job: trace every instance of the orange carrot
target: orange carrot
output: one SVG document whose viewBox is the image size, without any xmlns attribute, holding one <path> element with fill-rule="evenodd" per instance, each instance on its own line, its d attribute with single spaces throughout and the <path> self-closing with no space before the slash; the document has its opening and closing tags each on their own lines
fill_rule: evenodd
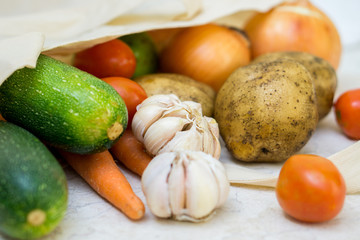
<svg viewBox="0 0 360 240">
<path fill-rule="evenodd" d="M 0 120 L 6 121 L 5 120 L 0 113 Z"/>
<path fill-rule="evenodd" d="M 139 141 L 135 137 L 130 129 L 127 129 L 124 133 L 122 137 L 114 144 L 110 150 L 114 157 L 124 164 L 128 169 L 137 174 L 141 176 L 143 172 L 149 163 L 153 158 L 145 152 L 144 145 Z"/>
<path fill-rule="evenodd" d="M 145 208 L 143 203 L 133 191 L 129 183 L 115 162 L 110 152 L 106 150 L 106 151 L 99 153 L 83 155 L 65 152 L 59 152 L 63 157 L 76 172 L 94 189 L 97 193 L 123 212 L 127 216 L 131 219 L 137 220 L 143 217 L 145 212 Z"/>
</svg>

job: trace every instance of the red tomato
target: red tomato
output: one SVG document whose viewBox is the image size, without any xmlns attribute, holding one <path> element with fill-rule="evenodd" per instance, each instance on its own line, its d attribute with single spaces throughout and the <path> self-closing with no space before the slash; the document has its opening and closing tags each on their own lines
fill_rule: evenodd
<svg viewBox="0 0 360 240">
<path fill-rule="evenodd" d="M 127 78 L 119 77 L 109 77 L 101 79 L 111 85 L 120 95 L 123 99 L 126 105 L 128 112 L 128 128 L 132 127 L 131 126 L 132 119 L 134 115 L 136 112 L 136 106 L 140 104 L 143 100 L 147 98 L 147 95 L 145 91 L 139 84 L 132 80 Z"/>
<path fill-rule="evenodd" d="M 339 125 L 342 130 L 348 137 L 352 139 L 359 140 L 360 138 L 360 89 L 355 89 L 346 92 L 342 94 L 334 104 L 334 108 L 338 125 Z"/>
<path fill-rule="evenodd" d="M 131 78 L 135 72 L 136 64 L 136 59 L 134 54 L 129 46 L 122 41 L 118 39 L 113 40 L 109 41 L 84 50 L 76 54 L 74 58 L 74 66 L 95 76 L 100 78 L 114 76 L 118 76 L 127 78 Z"/>
<path fill-rule="evenodd" d="M 335 165 L 330 160 L 316 155 L 301 154 L 290 157 L 284 164 L 280 172 L 276 188 L 276 194 L 278 202 L 284 211 L 289 215 L 301 221 L 308 222 L 321 222 L 329 220 L 333 218 L 339 213 L 343 206 L 346 193 L 345 181 Z"/>
</svg>

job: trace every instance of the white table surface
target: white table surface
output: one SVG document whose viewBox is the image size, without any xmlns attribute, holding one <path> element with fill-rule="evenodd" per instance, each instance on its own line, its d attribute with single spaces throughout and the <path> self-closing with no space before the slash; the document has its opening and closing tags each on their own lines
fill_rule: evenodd
<svg viewBox="0 0 360 240">
<path fill-rule="evenodd" d="M 360 228 L 358 227 L 360 219 L 360 194 L 346 196 L 345 204 L 339 215 L 330 221 L 319 224 L 309 224 L 298 222 L 286 216 L 278 204 L 274 190 L 269 188 L 239 187 L 232 186 L 227 202 L 221 207 L 211 219 L 203 223 L 193 223 L 159 219 L 153 216 L 146 206 L 146 216 L 141 221 L 131 221 L 118 210 L 96 194 L 70 167 L 64 168 L 68 179 L 69 193 L 69 200 L 68 209 L 65 217 L 58 227 L 49 235 L 42 240 L 84 240 L 137 239 L 141 240 L 162 239 L 230 239 L 264 239 L 268 240 L 295 239 L 332 239 L 336 240 L 343 239 L 360 239 Z M 335 121 L 334 115 L 332 111 L 325 119 L 320 122 L 315 133 L 301 152 L 318 154 L 325 157 L 343 149 L 353 143 L 342 134 Z M 347 89 L 360 88 L 360 42 L 347 41 L 348 45 L 344 47 L 341 64 L 338 70 L 338 86 L 336 94 L 336 98 Z M 239 164 L 262 171 L 278 171 L 282 164 L 246 164 L 235 162 L 223 147 L 221 161 Z M 145 199 L 141 189 L 139 177 L 122 168 L 134 190 L 145 203 Z M 0 239 L 9 239 L 0 235 Z"/>
</svg>

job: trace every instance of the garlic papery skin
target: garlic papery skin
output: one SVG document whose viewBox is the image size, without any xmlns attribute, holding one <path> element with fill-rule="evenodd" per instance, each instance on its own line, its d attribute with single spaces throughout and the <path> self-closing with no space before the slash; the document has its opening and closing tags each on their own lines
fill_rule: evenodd
<svg viewBox="0 0 360 240">
<path fill-rule="evenodd" d="M 201 151 L 210 154 L 216 159 L 220 158 L 221 149 L 219 139 L 219 132 L 218 125 L 215 119 L 208 117 L 202 115 L 202 109 L 200 104 L 192 101 L 186 101 L 182 102 L 177 96 L 173 94 L 167 95 L 154 95 L 149 97 L 137 106 L 137 111 L 134 116 L 132 123 L 132 130 L 136 138 L 144 144 L 146 150 L 150 155 L 155 156 L 161 153 L 171 151 L 180 151 L 184 150 Z"/>
<path fill-rule="evenodd" d="M 142 188 L 150 211 L 156 216 L 162 218 L 172 218 L 176 220 L 197 222 L 206 220 L 214 213 L 217 208 L 221 206 L 226 202 L 229 192 L 230 185 L 226 173 L 225 169 L 221 162 L 210 155 L 200 151 L 178 151 L 176 152 L 168 152 L 162 153 L 154 157 L 145 170 L 141 178 Z"/>
</svg>

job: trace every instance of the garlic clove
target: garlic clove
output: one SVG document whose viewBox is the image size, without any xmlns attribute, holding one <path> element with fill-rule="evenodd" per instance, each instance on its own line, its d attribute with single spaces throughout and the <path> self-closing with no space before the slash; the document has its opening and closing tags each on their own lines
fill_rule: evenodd
<svg viewBox="0 0 360 240">
<path fill-rule="evenodd" d="M 172 213 L 169 201 L 169 194 L 167 180 L 172 167 L 172 160 L 173 158 L 171 153 L 165 153 L 157 158 L 157 161 L 151 161 L 144 172 L 141 179 L 142 187 L 143 191 L 146 195 L 147 204 L 150 209 L 154 215 L 164 218 L 168 218 L 172 216 Z"/>
<path fill-rule="evenodd" d="M 227 174 L 225 169 L 220 161 L 212 161 L 207 158 L 208 165 L 210 168 L 216 180 L 217 184 L 217 186 L 220 192 L 218 196 L 219 196 L 216 207 L 223 205 L 226 201 L 229 194 L 230 188 L 230 184 L 228 179 Z"/>
<path fill-rule="evenodd" d="M 168 117 L 166 118 L 162 118 L 157 121 L 150 126 L 146 132 L 144 138 L 144 145 L 146 149 L 149 153 L 153 155 L 157 155 L 160 149 L 172 139 L 178 131 L 181 131 L 185 125 L 191 123 L 187 120 L 179 117 Z"/>
<path fill-rule="evenodd" d="M 198 219 L 204 218 L 211 214 L 217 205 L 217 203 L 219 192 L 217 186 L 216 180 L 213 178 L 213 174 L 206 161 L 198 160 L 204 157 L 200 152 L 194 152 L 196 153 L 186 157 L 190 158 L 186 172 L 186 197 L 187 215 L 193 218 Z"/>
<path fill-rule="evenodd" d="M 204 116 L 204 118 L 208 124 L 208 126 L 210 130 L 214 136 L 214 137 L 219 138 L 220 135 L 219 130 L 218 124 L 214 118 L 209 118 L 211 117 Z"/>
<path fill-rule="evenodd" d="M 220 157 L 221 151 L 221 147 L 219 139 L 219 131 L 217 123 L 214 119 L 206 117 L 202 120 L 206 123 L 203 124 L 207 126 L 203 127 L 209 130 L 203 132 L 203 145 L 204 147 L 203 152 L 207 153 L 213 156 L 214 158 L 219 159 Z"/>
<path fill-rule="evenodd" d="M 186 117 L 190 114 L 191 110 L 186 108 L 187 107 L 182 104 L 178 104 L 171 107 L 166 110 L 165 110 L 162 116 L 163 118 L 168 117 L 177 117 L 188 118 Z"/>
<path fill-rule="evenodd" d="M 156 121 L 160 118 L 164 111 L 163 107 L 156 105 L 146 105 L 146 106 L 139 108 L 137 112 L 135 114 L 132 121 L 132 130 L 135 136 L 139 141 L 143 142 L 144 140 L 144 135 L 148 128 L 150 126 Z"/>
<path fill-rule="evenodd" d="M 165 145 L 163 147 L 158 153 L 159 154 L 164 152 L 175 151 L 180 151 L 185 149 L 188 150 L 194 150 L 194 151 L 203 149 L 202 148 L 202 135 L 196 129 L 195 123 L 194 125 L 193 123 L 191 127 L 189 130 L 181 131 L 176 132 L 175 136 Z"/>
<path fill-rule="evenodd" d="M 185 170 L 186 166 L 184 166 L 184 161 L 180 158 L 174 154 L 174 160 L 173 162 L 171 171 L 168 178 L 169 203 L 170 203 L 171 210 L 173 215 L 182 215 L 184 211 L 185 205 L 185 190 L 186 188 L 184 182 L 185 184 Z"/>
<path fill-rule="evenodd" d="M 210 131 L 204 131 L 202 135 L 202 147 L 203 145 L 202 151 L 208 154 L 210 154 L 212 155 L 217 159 L 219 159 L 220 156 L 217 154 L 217 150 L 216 143 L 214 140 L 213 136 Z M 214 156 L 214 154 L 214 153 L 218 155 L 216 156 Z"/>
<path fill-rule="evenodd" d="M 182 103 L 187 106 L 191 108 L 194 112 L 194 110 L 198 112 L 198 113 L 202 115 L 202 108 L 201 104 L 193 101 L 183 101 Z"/>
<path fill-rule="evenodd" d="M 181 104 L 181 101 L 176 95 L 172 94 L 163 94 L 165 95 L 160 94 L 158 95 L 154 95 L 147 98 L 140 104 L 137 106 L 137 110 L 138 109 L 147 105 L 159 105 L 160 107 L 167 108 L 171 106 L 173 106 L 177 104 Z"/>
</svg>

